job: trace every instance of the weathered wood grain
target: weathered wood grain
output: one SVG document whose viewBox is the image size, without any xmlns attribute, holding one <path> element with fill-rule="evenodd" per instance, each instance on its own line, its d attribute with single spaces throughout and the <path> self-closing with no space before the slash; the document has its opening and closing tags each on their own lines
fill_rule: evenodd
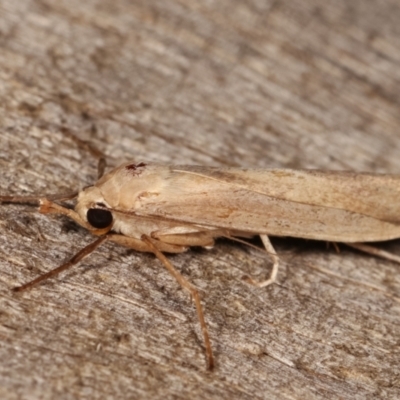
<svg viewBox="0 0 400 400">
<path fill-rule="evenodd" d="M 400 4 L 393 0 L 344 1 L 229 1 L 207 2 L 170 0 L 134 2 L 129 0 L 59 1 L 0 0 L 0 186 L 2 194 L 46 194 L 67 191 L 90 184 L 96 178 L 96 161 L 61 131 L 65 126 L 106 153 L 111 166 L 127 160 L 188 164 L 343 169 L 400 173 L 400 24 Z M 340 254 L 320 243 L 279 239 L 274 242 L 284 260 L 276 285 L 263 289 L 252 288 L 240 280 L 243 274 L 267 275 L 268 259 L 261 253 L 223 240 L 211 251 L 194 250 L 170 259 L 201 292 L 217 363 L 214 373 L 207 372 L 197 317 L 191 301 L 152 255 L 135 253 L 108 244 L 71 271 L 28 292 L 15 295 L 10 289 L 56 266 L 92 240 L 89 234 L 62 218 L 47 218 L 29 207 L 0 206 L 0 397 L 4 399 L 190 398 L 195 399 L 332 399 L 399 398 L 400 266 L 343 247 Z M 398 240 L 385 247 L 400 254 Z"/>
</svg>

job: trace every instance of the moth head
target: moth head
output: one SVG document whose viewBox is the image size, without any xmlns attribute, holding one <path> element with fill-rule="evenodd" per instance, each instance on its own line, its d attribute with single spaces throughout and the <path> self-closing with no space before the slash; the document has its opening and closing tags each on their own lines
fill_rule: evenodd
<svg viewBox="0 0 400 400">
<path fill-rule="evenodd" d="M 81 191 L 79 194 L 75 210 L 84 221 L 86 221 L 92 230 L 100 230 L 105 232 L 109 231 L 112 227 L 114 220 L 110 207 L 105 200 L 100 191 L 96 186 L 90 186 Z"/>
</svg>

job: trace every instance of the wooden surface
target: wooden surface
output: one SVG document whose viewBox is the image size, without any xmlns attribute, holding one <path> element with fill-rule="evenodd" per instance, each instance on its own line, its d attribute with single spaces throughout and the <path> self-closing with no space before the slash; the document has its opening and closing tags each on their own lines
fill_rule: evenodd
<svg viewBox="0 0 400 400">
<path fill-rule="evenodd" d="M 214 165 L 340 169 L 400 173 L 400 8 L 398 0 L 331 1 L 213 1 L 43 0 L 0 0 L 0 185 L 2 194 L 49 194 L 83 188 L 96 178 L 96 160 L 61 131 L 64 126 L 103 150 L 111 166 L 127 160 Z M 262 290 L 241 282 L 241 275 L 267 276 L 269 261 L 265 255 L 235 243 L 221 240 L 213 250 L 195 250 L 169 259 L 201 292 L 216 359 L 215 372 L 206 372 L 203 344 L 195 310 L 188 296 L 151 254 L 140 254 L 108 244 L 71 271 L 28 292 L 15 294 L 9 290 L 60 264 L 93 239 L 87 232 L 61 217 L 47 217 L 26 206 L 1 205 L 0 210 L 0 288 L 0 398 L 5 399 L 102 399 L 106 398 L 159 399 L 392 399 L 400 397 L 399 350 L 400 324 L 400 266 L 341 246 L 340 254 L 321 243 L 280 239 L 273 241 L 283 260 L 277 284 Z M 399 240 L 385 246 L 400 254 Z"/>
</svg>

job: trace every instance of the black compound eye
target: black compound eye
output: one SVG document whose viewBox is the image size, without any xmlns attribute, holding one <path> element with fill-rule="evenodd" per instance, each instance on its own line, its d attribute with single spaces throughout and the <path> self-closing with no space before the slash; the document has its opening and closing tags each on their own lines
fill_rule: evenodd
<svg viewBox="0 0 400 400">
<path fill-rule="evenodd" d="M 102 209 L 98 209 L 92 208 L 87 211 L 87 219 L 90 224 L 94 227 L 100 229 L 110 226 L 113 220 L 113 217 L 111 212 L 107 210 Z"/>
</svg>

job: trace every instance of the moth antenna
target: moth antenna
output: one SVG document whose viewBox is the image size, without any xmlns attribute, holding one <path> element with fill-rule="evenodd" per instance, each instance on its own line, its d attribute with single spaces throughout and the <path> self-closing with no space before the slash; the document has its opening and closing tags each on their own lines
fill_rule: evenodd
<svg viewBox="0 0 400 400">
<path fill-rule="evenodd" d="M 107 165 L 106 160 L 104 156 L 103 155 L 100 159 L 99 157 L 98 166 L 98 174 L 97 178 L 99 179 L 104 175 L 105 169 Z"/>
<path fill-rule="evenodd" d="M 104 153 L 88 142 L 81 139 L 76 136 L 72 131 L 65 127 L 61 127 L 61 132 L 66 136 L 73 140 L 79 147 L 83 148 L 87 151 L 93 156 L 98 159 L 98 180 L 104 175 L 104 173 L 106 166 L 106 159 Z"/>
<path fill-rule="evenodd" d="M 40 196 L 0 196 L 0 203 L 4 203 L 5 204 L 9 203 L 16 204 L 23 204 L 35 206 L 39 206 L 40 204 Z"/>
<path fill-rule="evenodd" d="M 78 196 L 79 192 L 72 192 L 68 193 L 42 196 L 0 196 L 0 203 L 26 204 L 28 205 L 39 206 L 41 201 L 44 197 L 51 201 L 64 201 L 73 199 Z"/>
<path fill-rule="evenodd" d="M 0 203 L 28 204 L 29 205 L 39 206 L 41 199 L 45 198 L 51 201 L 62 201 L 69 200 L 73 199 L 77 197 L 79 193 L 77 190 L 73 192 L 60 194 L 41 196 L 0 196 Z M 71 139 L 81 147 L 88 151 L 91 155 L 98 159 L 97 174 L 97 178 L 100 179 L 104 174 L 105 169 L 107 165 L 105 155 L 98 149 L 87 142 L 79 138 L 73 133 L 65 127 L 61 127 L 60 129 L 63 134 Z"/>
</svg>

